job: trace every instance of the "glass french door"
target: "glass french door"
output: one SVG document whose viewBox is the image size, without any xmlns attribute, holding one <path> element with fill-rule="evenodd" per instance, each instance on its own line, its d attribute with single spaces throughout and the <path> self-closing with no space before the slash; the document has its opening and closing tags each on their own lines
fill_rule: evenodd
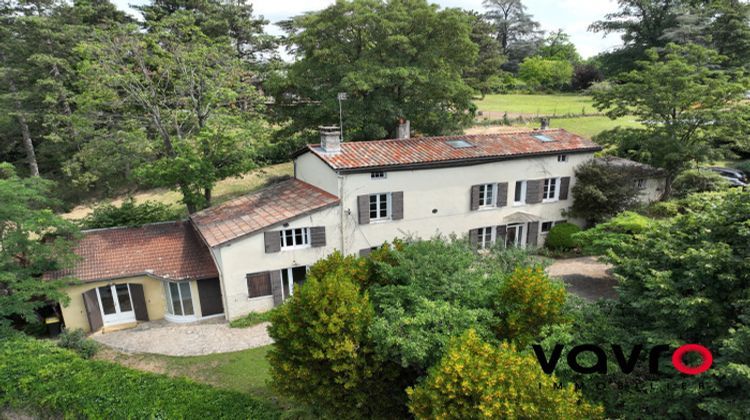
<svg viewBox="0 0 750 420">
<path fill-rule="evenodd" d="M 194 311 L 191 290 L 189 282 L 182 282 L 178 283 L 172 282 L 165 282 L 165 289 L 168 313 L 175 316 L 185 316 L 189 317 L 194 315 Z"/>
<path fill-rule="evenodd" d="M 117 284 L 104 286 L 97 288 L 97 294 L 104 324 L 113 324 L 134 321 L 135 317 L 132 301 L 130 295 L 129 284 Z"/>
<path fill-rule="evenodd" d="M 513 224 L 507 226 L 506 235 L 506 247 L 523 247 L 524 241 L 524 224 Z"/>
<path fill-rule="evenodd" d="M 301 286 L 304 282 L 306 278 L 307 272 L 307 266 L 299 266 L 301 267 L 296 267 L 284 269 L 281 270 L 282 278 L 282 282 L 284 293 L 284 298 L 287 298 L 293 295 L 294 285 Z"/>
</svg>

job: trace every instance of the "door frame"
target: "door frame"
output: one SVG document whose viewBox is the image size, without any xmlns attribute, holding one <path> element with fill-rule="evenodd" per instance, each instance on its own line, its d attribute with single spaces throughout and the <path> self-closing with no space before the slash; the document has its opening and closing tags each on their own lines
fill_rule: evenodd
<svg viewBox="0 0 750 420">
<path fill-rule="evenodd" d="M 506 225 L 506 239 L 505 243 L 506 247 L 515 246 L 521 248 L 525 248 L 526 242 L 527 229 L 525 223 L 515 223 Z M 510 237 L 509 232 L 512 229 L 514 229 L 516 233 L 515 238 L 516 238 L 514 243 L 508 243 L 508 238 Z M 521 230 L 521 236 L 518 235 L 518 228 L 522 229 Z"/>
<path fill-rule="evenodd" d="M 296 268 L 304 267 L 306 275 L 309 271 L 309 266 L 305 265 L 299 265 L 290 267 L 279 270 L 281 275 L 280 274 L 280 278 L 282 289 L 282 300 L 284 300 L 292 296 L 293 296 L 294 280 L 293 274 L 293 270 Z M 284 285 L 284 272 L 288 273 L 287 274 L 287 285 Z M 289 296 L 286 296 L 286 290 L 289 290 Z M 288 289 L 284 287 L 288 285 Z"/>
<path fill-rule="evenodd" d="M 164 288 L 163 286 L 166 307 L 164 316 L 167 321 L 178 323 L 184 323 L 197 321 L 199 319 L 196 313 L 195 299 L 192 288 L 191 281 L 164 281 Z M 192 315 L 184 315 L 184 309 L 182 306 L 181 308 L 183 315 L 177 315 L 169 312 L 171 307 L 174 313 L 174 310 L 171 292 L 171 284 L 176 284 L 178 292 L 180 305 L 182 305 L 183 300 L 182 297 L 182 290 L 181 283 L 187 284 L 189 289 L 193 313 Z"/>
<path fill-rule="evenodd" d="M 122 324 L 136 321 L 134 306 L 129 283 L 121 283 L 117 284 L 113 283 L 102 286 L 96 287 L 96 293 L 100 312 L 102 316 L 102 321 L 104 326 Z M 112 294 L 115 308 L 115 314 L 105 314 L 99 289 L 104 287 L 109 287 Z M 122 312 L 120 308 L 119 298 L 116 292 L 116 286 L 124 284 L 127 288 L 128 292 L 128 298 L 130 301 L 131 311 Z"/>
</svg>

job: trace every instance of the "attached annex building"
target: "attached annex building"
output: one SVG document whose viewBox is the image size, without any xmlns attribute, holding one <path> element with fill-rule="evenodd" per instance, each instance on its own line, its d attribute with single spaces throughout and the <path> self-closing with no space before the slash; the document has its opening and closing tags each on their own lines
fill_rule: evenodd
<svg viewBox="0 0 750 420">
<path fill-rule="evenodd" d="M 294 177 L 194 214 L 185 222 L 87 232 L 81 245 L 83 261 L 73 273 L 85 283 L 69 288 L 72 304 L 62 310 L 67 327 L 94 330 L 130 323 L 143 319 L 193 320 L 220 314 L 231 321 L 252 311 L 266 311 L 294 294 L 294 285 L 305 282 L 307 267 L 336 250 L 349 254 L 368 254 L 370 250 L 398 237 L 430 238 L 436 235 L 466 235 L 480 249 L 501 241 L 508 246 L 540 246 L 553 225 L 565 219 L 562 211 L 571 205 L 570 189 L 575 183 L 574 169 L 602 148 L 591 141 L 559 129 L 508 132 L 503 134 L 413 138 L 341 143 L 338 130 L 322 130 L 320 144 L 307 146 L 294 154 Z M 136 253 L 147 248 L 142 261 L 127 270 L 119 268 L 121 258 L 110 256 L 110 252 Z M 183 245 L 162 246 L 156 237 L 172 228 L 182 233 Z M 128 240 L 112 239 L 116 249 L 87 245 L 107 235 L 128 236 Z M 111 295 L 123 300 L 113 306 Z"/>
</svg>

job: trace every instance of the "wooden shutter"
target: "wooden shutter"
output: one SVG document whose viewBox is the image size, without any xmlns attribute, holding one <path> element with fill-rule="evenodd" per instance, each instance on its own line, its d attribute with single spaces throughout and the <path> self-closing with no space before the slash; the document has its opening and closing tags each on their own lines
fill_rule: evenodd
<svg viewBox="0 0 750 420">
<path fill-rule="evenodd" d="M 404 207 L 403 192 L 391 192 L 391 208 L 392 212 L 391 217 L 392 220 L 399 220 L 403 219 L 404 213 Z"/>
<path fill-rule="evenodd" d="M 273 297 L 274 306 L 278 306 L 283 302 L 284 298 L 282 289 L 283 287 L 282 283 L 281 270 L 274 270 L 270 272 L 270 277 L 271 289 Z"/>
<path fill-rule="evenodd" d="M 469 240 L 470 244 L 473 248 L 477 248 L 478 246 L 479 234 L 479 230 L 477 229 L 471 229 L 469 232 Z"/>
<path fill-rule="evenodd" d="M 496 207 L 503 207 L 507 205 L 508 197 L 508 182 L 497 183 L 497 196 Z"/>
<path fill-rule="evenodd" d="M 218 278 L 212 279 L 197 280 L 197 285 L 201 310 L 201 315 L 205 317 L 211 315 L 220 314 L 224 312 L 222 298 L 220 282 Z"/>
<path fill-rule="evenodd" d="M 326 234 L 324 225 L 317 227 L 311 227 L 310 229 L 311 243 L 311 247 L 321 247 L 326 245 Z"/>
<path fill-rule="evenodd" d="M 258 273 L 247 274 L 246 279 L 247 280 L 248 294 L 249 298 L 267 296 L 272 294 L 272 286 L 269 272 L 262 272 Z"/>
<path fill-rule="evenodd" d="M 268 253 L 275 253 L 280 251 L 281 247 L 281 239 L 279 231 L 268 231 L 264 232 L 264 236 L 265 252 Z"/>
<path fill-rule="evenodd" d="M 504 247 L 506 237 L 507 229 L 506 225 L 500 225 L 496 227 L 496 242 L 502 243 Z"/>
<path fill-rule="evenodd" d="M 359 224 L 370 224 L 370 195 L 361 195 L 357 197 L 358 213 L 358 220 Z"/>
<path fill-rule="evenodd" d="M 526 201 L 527 204 L 534 204 L 542 202 L 543 190 L 543 186 L 544 180 L 543 179 L 539 180 L 527 180 Z"/>
<path fill-rule="evenodd" d="M 103 324 L 103 321 L 97 295 L 96 288 L 87 291 L 82 294 L 85 309 L 91 331 L 94 332 L 102 328 Z"/>
<path fill-rule="evenodd" d="M 565 200 L 568 198 L 569 192 L 570 181 L 570 177 L 564 177 L 560 178 L 560 186 L 559 199 L 561 200 Z"/>
<path fill-rule="evenodd" d="M 139 321 L 149 321 L 149 318 L 146 303 L 143 286 L 141 284 L 131 283 L 129 285 L 131 300 L 132 298 L 133 307 L 135 314 L 135 319 Z"/>
<path fill-rule="evenodd" d="M 477 210 L 479 207 L 479 203 L 480 187 L 479 185 L 475 185 L 471 187 L 470 194 L 470 210 L 475 211 L 473 210 Z"/>
<path fill-rule="evenodd" d="M 539 224 L 538 220 L 533 222 L 529 222 L 528 225 L 527 241 L 527 245 L 535 247 L 537 246 L 537 243 L 539 231 Z"/>
</svg>

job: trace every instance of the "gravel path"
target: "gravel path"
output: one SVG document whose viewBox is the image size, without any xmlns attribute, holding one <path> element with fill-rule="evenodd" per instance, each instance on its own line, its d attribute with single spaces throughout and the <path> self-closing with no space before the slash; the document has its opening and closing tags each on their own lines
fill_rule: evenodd
<svg viewBox="0 0 750 420">
<path fill-rule="evenodd" d="M 248 328 L 230 328 L 227 322 L 222 318 L 208 321 L 186 324 L 175 324 L 163 320 L 141 323 L 135 328 L 107 333 L 97 333 L 90 336 L 95 340 L 117 350 L 132 353 L 151 353 L 175 356 L 189 356 L 238 351 L 267 345 L 273 343 L 267 332 L 268 323 L 264 323 Z"/>
<path fill-rule="evenodd" d="M 593 300 L 600 298 L 616 298 L 617 294 L 614 288 L 618 282 L 613 278 L 609 272 L 611 265 L 597 261 L 595 257 L 581 257 L 556 261 L 547 267 L 548 274 L 553 277 L 561 278 L 565 284 L 568 291 L 586 299 Z"/>
</svg>

